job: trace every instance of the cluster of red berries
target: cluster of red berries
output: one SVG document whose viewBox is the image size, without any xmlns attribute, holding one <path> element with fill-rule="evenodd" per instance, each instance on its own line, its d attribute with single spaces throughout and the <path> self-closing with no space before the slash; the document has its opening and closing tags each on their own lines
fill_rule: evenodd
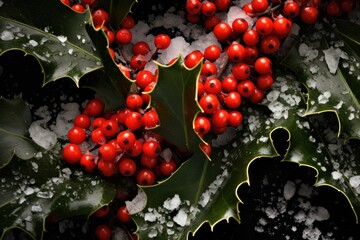
<svg viewBox="0 0 360 240">
<path fill-rule="evenodd" d="M 331 0 L 327 2 L 326 7 L 326 12 L 328 16 L 335 17 L 339 17 L 343 14 L 347 14 L 351 12 L 355 9 L 356 5 L 356 0 Z"/>
<path fill-rule="evenodd" d="M 68 131 L 68 139 L 70 143 L 65 146 L 62 153 L 63 160 L 69 164 L 79 164 L 86 172 L 93 172 L 96 168 L 104 177 L 109 177 L 118 173 L 126 177 L 135 177 L 135 181 L 140 185 L 151 185 L 155 183 L 157 179 L 170 176 L 176 169 L 178 164 L 172 157 L 172 153 L 168 154 L 169 158 L 160 156 L 164 148 L 163 139 L 155 134 L 145 130 L 148 126 L 152 127 L 157 125 L 159 121 L 156 111 L 152 108 L 142 114 L 139 112 L 140 108 L 137 104 L 137 98 L 130 94 L 126 102 L 128 107 L 120 110 L 114 113 L 103 113 L 104 109 L 104 104 L 96 98 L 89 101 L 81 114 L 77 115 L 74 121 L 74 127 Z M 170 147 L 165 150 L 170 152 Z"/>
</svg>

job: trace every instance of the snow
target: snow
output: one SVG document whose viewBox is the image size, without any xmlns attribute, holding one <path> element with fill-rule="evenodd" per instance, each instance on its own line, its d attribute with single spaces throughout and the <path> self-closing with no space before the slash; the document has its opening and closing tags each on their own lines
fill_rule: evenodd
<svg viewBox="0 0 360 240">
<path fill-rule="evenodd" d="M 1 40 L 6 41 L 10 41 L 14 39 L 14 35 L 13 32 L 12 32 L 8 30 L 5 30 L 1 33 L 0 38 Z"/>
<path fill-rule="evenodd" d="M 62 35 L 58 36 L 57 35 L 58 40 L 62 43 L 65 43 L 67 41 L 67 37 Z"/>
<path fill-rule="evenodd" d="M 180 209 L 178 213 L 173 217 L 173 221 L 180 226 L 183 227 L 186 225 L 187 225 L 188 218 L 188 214 L 186 213 L 184 209 Z"/>
<path fill-rule="evenodd" d="M 284 187 L 284 197 L 286 200 L 290 200 L 295 194 L 296 190 L 296 187 L 295 183 L 291 181 L 287 181 L 287 182 Z"/>
<path fill-rule="evenodd" d="M 178 194 L 175 194 L 173 198 L 170 199 L 170 198 L 165 201 L 163 205 L 164 208 L 170 211 L 173 211 L 179 207 L 181 203 L 181 200 Z"/>
<path fill-rule="evenodd" d="M 330 72 L 330 73 L 335 74 L 337 70 L 340 59 L 340 57 L 342 53 L 341 49 L 337 48 L 330 47 L 329 49 L 323 50 L 323 52 L 325 56 L 325 60 Z"/>
<path fill-rule="evenodd" d="M 55 145 L 57 141 L 57 135 L 53 132 L 43 127 L 44 121 L 45 120 L 40 120 L 32 122 L 29 128 L 30 137 L 34 140 L 34 142 L 45 149 L 50 149 L 55 146 Z"/>
<path fill-rule="evenodd" d="M 318 97 L 318 103 L 321 104 L 325 104 L 329 102 L 329 97 L 330 99 L 331 95 L 330 91 L 325 91 L 325 92 L 320 94 Z"/>
<path fill-rule="evenodd" d="M 130 201 L 129 200 L 125 201 L 125 204 L 128 211 L 130 215 L 136 214 L 145 208 L 147 201 L 147 197 L 144 191 L 140 188 L 139 187 L 137 195 Z"/>
<path fill-rule="evenodd" d="M 298 50 L 301 57 L 304 57 L 306 62 L 311 61 L 318 57 L 319 52 L 317 51 L 319 50 L 315 49 L 311 46 L 309 46 L 305 43 L 301 43 Z"/>
</svg>

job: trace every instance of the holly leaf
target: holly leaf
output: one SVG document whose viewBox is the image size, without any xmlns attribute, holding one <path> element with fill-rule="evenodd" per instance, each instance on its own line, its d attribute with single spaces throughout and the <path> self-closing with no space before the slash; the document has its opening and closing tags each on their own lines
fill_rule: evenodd
<svg viewBox="0 0 360 240">
<path fill-rule="evenodd" d="M 293 88 L 295 79 L 290 77 L 284 78 L 277 78 L 274 89 L 268 94 L 267 99 L 264 104 L 269 107 L 272 113 L 268 121 L 273 122 L 274 126 L 278 126 L 289 132 L 289 148 L 284 155 L 284 161 L 290 161 L 298 163 L 301 166 L 307 166 L 313 168 L 317 171 L 317 176 L 316 186 L 327 186 L 333 187 L 346 197 L 353 210 L 356 220 L 360 213 L 360 207 L 359 186 L 357 180 L 360 175 L 360 167 L 358 163 L 359 149 L 358 139 L 354 139 L 350 142 L 343 138 L 337 137 L 339 124 L 335 113 L 333 120 L 328 116 L 334 113 L 326 113 L 310 116 L 306 114 L 306 105 L 303 99 L 301 91 Z"/>
<path fill-rule="evenodd" d="M 0 153 L 0 169 L 10 162 L 14 155 L 18 156 L 17 157 L 25 160 L 34 157 L 39 148 L 32 140 L 28 138 L 28 130 L 31 120 L 31 116 L 29 107 L 22 100 L 19 96 L 13 100 L 8 100 L 0 97 L 0 115 L 2 116 L 0 119 L 0 148 L 2 149 Z"/>
<path fill-rule="evenodd" d="M 65 218 L 76 217 L 86 217 L 100 207 L 109 203 L 115 197 L 115 188 L 103 179 L 89 174 L 85 174 L 81 171 L 75 170 L 64 165 L 59 157 L 60 146 L 59 145 L 51 152 L 39 152 L 35 157 L 25 161 L 15 157 L 9 164 L 0 170 L 1 186 L 0 190 L 1 194 L 0 201 L 0 228 L 2 231 L 1 239 L 9 229 L 15 228 L 19 228 L 26 232 L 34 239 L 42 239 L 45 225 L 46 217 L 50 216 L 54 219 L 60 220 Z"/>
<path fill-rule="evenodd" d="M 44 84 L 65 77 L 69 77 L 78 85 L 81 77 L 90 72 L 94 71 L 103 67 L 100 59 L 85 29 L 85 22 L 89 21 L 91 12 L 87 11 L 82 14 L 76 13 L 59 1 L 33 0 L 35 1 L 15 0 L 4 1 L 0 9 L 0 54 L 15 49 L 24 51 L 24 54 L 30 54 L 38 60 L 44 72 Z"/>
<path fill-rule="evenodd" d="M 199 147 L 200 142 L 199 137 L 194 131 L 193 126 L 193 120 L 197 113 L 201 110 L 197 101 L 197 82 L 202 65 L 200 63 L 192 69 L 188 69 L 184 66 L 182 57 L 179 57 L 174 63 L 169 66 L 166 66 L 158 64 L 158 77 L 156 85 L 150 94 L 151 98 L 151 104 L 156 110 L 159 116 L 160 124 L 154 131 L 178 147 L 195 153 Z"/>
<path fill-rule="evenodd" d="M 327 23 L 323 23 L 322 28 L 315 31 L 312 27 L 304 36 L 296 47 L 291 50 L 288 56 L 284 61 L 284 64 L 289 67 L 297 74 L 299 81 L 305 85 L 308 90 L 308 97 L 306 115 L 318 114 L 324 112 L 334 112 L 339 120 L 339 130 L 338 134 L 343 133 L 350 138 L 360 138 L 360 122 L 359 115 L 360 107 L 358 99 L 359 95 L 359 83 L 357 78 L 360 74 L 360 70 L 356 65 L 360 59 L 358 53 L 360 47 L 358 39 L 359 37 L 360 25 L 349 23 L 351 27 L 343 27 L 344 22 L 338 21 L 339 27 L 335 27 Z"/>
</svg>

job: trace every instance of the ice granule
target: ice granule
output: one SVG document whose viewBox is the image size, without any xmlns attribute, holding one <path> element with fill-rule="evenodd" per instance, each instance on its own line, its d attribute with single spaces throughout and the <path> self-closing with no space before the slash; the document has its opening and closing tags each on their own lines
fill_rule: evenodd
<svg viewBox="0 0 360 240">
<path fill-rule="evenodd" d="M 173 198 L 170 199 L 170 198 L 165 201 L 163 205 L 164 208 L 170 211 L 172 211 L 176 209 L 180 206 L 181 202 L 180 198 L 178 194 L 175 194 Z"/>
<path fill-rule="evenodd" d="M 32 47 L 34 47 L 38 46 L 38 42 L 34 40 L 30 40 L 29 43 Z"/>
<path fill-rule="evenodd" d="M 313 49 L 312 47 L 307 45 L 306 43 L 301 43 L 298 50 L 299 51 L 299 55 L 306 58 L 305 61 L 311 61 L 318 57 L 318 51 L 317 49 Z"/>
<path fill-rule="evenodd" d="M 145 208 L 147 200 L 147 197 L 144 191 L 139 188 L 138 191 L 137 195 L 130 201 L 125 201 L 125 204 L 129 214 L 134 214 L 139 212 Z"/>
<path fill-rule="evenodd" d="M 303 230 L 302 237 L 303 239 L 310 240 L 317 240 L 319 239 L 321 235 L 321 231 L 317 228 L 306 228 Z"/>
<path fill-rule="evenodd" d="M 323 93 L 318 96 L 318 103 L 322 104 L 326 104 L 329 100 L 329 99 L 331 96 L 331 95 L 330 91 L 327 91 Z"/>
<path fill-rule="evenodd" d="M 290 181 L 287 181 L 284 187 L 284 197 L 286 200 L 290 200 L 294 195 L 296 190 L 296 186 L 294 182 Z"/>
<path fill-rule="evenodd" d="M 325 60 L 330 72 L 330 73 L 335 74 L 337 70 L 341 54 L 342 54 L 342 50 L 338 48 L 329 47 L 331 48 L 324 50 L 323 51 L 323 52 L 325 56 Z"/>
<path fill-rule="evenodd" d="M 65 36 L 60 35 L 60 36 L 57 37 L 60 42 L 63 43 L 67 41 L 67 37 Z"/>
<path fill-rule="evenodd" d="M 0 38 L 1 40 L 6 41 L 10 41 L 14 39 L 14 35 L 11 31 L 7 30 L 5 30 L 1 33 Z"/>
<path fill-rule="evenodd" d="M 349 179 L 350 185 L 354 188 L 358 188 L 356 187 L 360 186 L 360 175 L 355 175 L 357 176 L 353 176 Z"/>
<path fill-rule="evenodd" d="M 29 128 L 30 137 L 34 140 L 35 143 L 42 147 L 46 149 L 50 149 L 55 145 L 57 141 L 57 137 L 55 133 L 41 126 L 44 122 L 43 120 L 39 120 L 32 123 L 31 124 Z"/>
<path fill-rule="evenodd" d="M 173 217 L 173 221 L 182 227 L 184 227 L 187 223 L 188 219 L 188 215 L 185 211 L 184 209 L 180 209 L 178 213 Z"/>
</svg>

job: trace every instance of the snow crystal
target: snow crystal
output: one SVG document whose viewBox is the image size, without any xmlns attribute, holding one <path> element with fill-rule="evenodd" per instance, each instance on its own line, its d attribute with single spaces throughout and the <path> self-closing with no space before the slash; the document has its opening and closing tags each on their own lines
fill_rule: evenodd
<svg viewBox="0 0 360 240">
<path fill-rule="evenodd" d="M 2 7 L 4 3 L 2 0 L 0 0 L 0 7 Z"/>
<path fill-rule="evenodd" d="M 279 214 L 277 210 L 277 209 L 271 207 L 267 207 L 265 210 L 265 212 L 268 218 L 273 219 Z"/>
<path fill-rule="evenodd" d="M 5 30 L 1 33 L 0 38 L 1 40 L 6 41 L 10 41 L 14 39 L 14 35 L 11 31 Z"/>
<path fill-rule="evenodd" d="M 340 101 L 336 106 L 333 107 L 336 109 L 340 109 L 342 106 L 344 102 L 341 100 Z"/>
<path fill-rule="evenodd" d="M 180 206 L 181 202 L 180 198 L 178 194 L 175 194 L 173 198 L 170 199 L 170 198 L 165 201 L 163 205 L 164 208 L 170 211 L 172 211 L 176 209 Z"/>
<path fill-rule="evenodd" d="M 130 215 L 137 213 L 144 209 L 146 205 L 147 201 L 147 197 L 144 191 L 140 188 L 139 187 L 137 195 L 130 201 L 125 201 L 125 204 L 128 211 Z"/>
<path fill-rule="evenodd" d="M 182 227 L 184 227 L 187 223 L 188 219 L 188 215 L 185 211 L 184 209 L 180 209 L 178 213 L 173 217 L 173 221 Z"/>
<path fill-rule="evenodd" d="M 317 84 L 316 80 L 312 79 L 308 79 L 306 82 L 306 84 L 309 88 L 314 89 L 316 88 L 316 84 Z"/>
<path fill-rule="evenodd" d="M 57 141 L 57 137 L 55 133 L 41 126 L 44 124 L 44 120 L 39 120 L 37 121 L 32 122 L 29 128 L 30 137 L 34 140 L 34 142 L 45 149 L 50 149 L 55 145 Z"/>
<path fill-rule="evenodd" d="M 284 187 L 284 197 L 286 200 L 290 200 L 294 195 L 296 190 L 296 186 L 294 182 L 290 181 L 287 181 L 287 182 Z"/>
<path fill-rule="evenodd" d="M 63 43 L 67 41 L 67 37 L 65 36 L 60 35 L 60 36 L 57 37 L 60 42 Z"/>
<path fill-rule="evenodd" d="M 331 96 L 331 95 L 330 91 L 327 91 L 323 93 L 318 96 L 318 103 L 322 104 L 326 104 L 329 100 L 329 99 Z"/>
<path fill-rule="evenodd" d="M 356 175 L 358 176 L 353 176 L 349 179 L 350 185 L 354 188 L 356 188 L 360 186 L 360 175 Z"/>
<path fill-rule="evenodd" d="M 163 51 L 162 51 L 157 60 L 157 61 L 165 64 L 169 63 L 172 59 L 176 58 L 180 55 L 178 54 L 183 54 L 183 56 L 188 53 L 190 45 L 182 36 L 180 36 L 172 39 L 171 38 L 171 43 L 169 47 Z"/>
<path fill-rule="evenodd" d="M 29 43 L 32 47 L 34 47 L 38 46 L 38 42 L 37 42 L 34 40 L 30 40 Z"/>
<path fill-rule="evenodd" d="M 342 51 L 340 50 L 342 49 L 330 47 L 329 49 L 323 50 L 323 52 L 325 56 L 325 60 L 330 72 L 330 73 L 335 74 L 338 67 L 339 62 Z"/>
<path fill-rule="evenodd" d="M 303 230 L 302 238 L 304 239 L 311 240 L 317 240 L 319 239 L 321 235 L 321 231 L 317 228 L 307 228 Z"/>
<path fill-rule="evenodd" d="M 305 61 L 311 61 L 318 57 L 318 51 L 317 49 L 313 49 L 312 47 L 307 45 L 306 43 L 301 43 L 298 50 L 299 51 L 299 55 L 306 58 Z"/>
<path fill-rule="evenodd" d="M 31 207 L 31 211 L 35 213 L 38 213 L 43 211 L 42 207 L 39 205 L 34 205 Z"/>
<path fill-rule="evenodd" d="M 149 239 L 150 238 L 154 238 L 157 237 L 158 233 L 156 229 L 152 229 L 148 234 Z"/>
<path fill-rule="evenodd" d="M 51 126 L 51 128 L 59 138 L 66 139 L 67 135 L 67 133 L 73 126 L 73 120 L 80 112 L 79 108 L 79 104 L 75 103 L 65 103 L 67 104 L 62 104 L 63 111 L 60 112 L 57 116 L 55 125 Z"/>
<path fill-rule="evenodd" d="M 25 189 L 24 192 L 25 195 L 30 195 L 34 193 L 34 189 L 30 187 L 29 187 Z"/>
</svg>

